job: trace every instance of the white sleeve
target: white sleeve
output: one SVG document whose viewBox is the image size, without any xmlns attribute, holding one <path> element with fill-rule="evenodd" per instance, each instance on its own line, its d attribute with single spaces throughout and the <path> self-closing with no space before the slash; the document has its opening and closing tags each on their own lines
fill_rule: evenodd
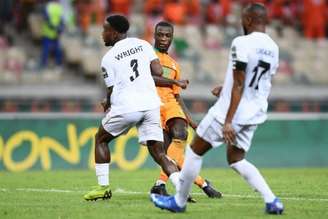
<svg viewBox="0 0 328 219">
<path fill-rule="evenodd" d="M 279 49 L 277 49 L 276 56 L 277 56 L 275 62 L 275 64 L 272 69 L 270 73 L 271 73 L 271 75 L 277 74 L 276 73 L 279 67 Z"/>
<path fill-rule="evenodd" d="M 246 45 L 242 41 L 240 38 L 235 38 L 232 43 L 232 44 L 230 52 L 232 59 L 233 64 L 234 66 L 234 70 L 240 63 L 247 64 L 248 62 L 248 51 Z"/>
<path fill-rule="evenodd" d="M 152 60 L 158 59 L 158 57 L 155 52 L 153 47 L 152 47 L 146 40 L 144 44 L 145 46 L 145 52 L 147 56 L 149 59 L 149 61 L 154 61 Z"/>
<path fill-rule="evenodd" d="M 113 70 L 110 65 L 110 63 L 106 62 L 107 61 L 103 59 L 101 65 L 101 67 L 103 75 L 104 80 L 107 87 L 110 87 L 114 85 L 114 83 L 115 75 Z"/>
</svg>

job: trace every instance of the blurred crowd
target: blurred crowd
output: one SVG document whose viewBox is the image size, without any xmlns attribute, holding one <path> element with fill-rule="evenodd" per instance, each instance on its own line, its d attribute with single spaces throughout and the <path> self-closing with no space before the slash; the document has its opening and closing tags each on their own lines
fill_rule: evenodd
<svg viewBox="0 0 328 219">
<path fill-rule="evenodd" d="M 93 83 L 99 79 L 99 67 L 101 58 L 106 51 L 101 38 L 102 24 L 107 15 L 115 13 L 123 14 L 129 17 L 131 24 L 129 34 L 153 42 L 153 30 L 156 23 L 163 19 L 171 22 L 175 25 L 174 39 L 170 53 L 180 64 L 182 71 L 182 76 L 199 84 L 208 85 L 219 84 L 223 82 L 231 40 L 242 33 L 240 22 L 240 16 L 242 7 L 250 2 L 261 2 L 267 6 L 269 14 L 269 25 L 267 31 L 278 44 L 280 48 L 280 69 L 273 83 L 287 87 L 291 85 L 314 86 L 328 86 L 328 75 L 325 70 L 328 66 L 328 62 L 325 61 L 328 56 L 328 0 L 50 0 L 0 0 L 0 85 L 28 85 L 35 86 L 39 84 L 74 83 L 92 78 Z M 7 98 L 0 107 L 8 111 L 29 108 L 38 110 L 43 109 L 53 111 L 60 104 L 54 103 L 27 104 L 28 106 L 19 108 L 15 102 Z M 68 100 L 61 103 L 63 109 L 80 104 L 79 100 L 73 104 Z M 271 108 L 288 111 L 284 104 L 277 104 Z M 206 108 L 204 104 L 197 104 L 197 100 L 191 107 L 200 108 Z M 322 107 L 316 106 L 314 111 L 320 111 Z M 86 100 L 86 105 L 91 104 Z M 79 111 L 83 107 L 77 107 Z"/>
<path fill-rule="evenodd" d="M 129 16 L 134 13 L 143 13 L 146 17 L 147 23 L 152 28 L 152 20 L 165 19 L 177 25 L 191 24 L 200 26 L 206 24 L 213 24 L 225 26 L 230 24 L 234 14 L 234 8 L 237 6 L 243 6 L 251 2 L 260 2 L 266 5 L 268 9 L 271 22 L 279 23 L 281 28 L 286 26 L 290 26 L 301 32 L 306 38 L 322 38 L 326 37 L 328 11 L 327 0 L 143 0 L 56 0 L 63 6 L 63 16 L 67 25 L 71 26 L 76 24 L 83 32 L 87 32 L 90 25 L 94 23 L 101 25 L 105 16 L 111 13 L 119 13 Z M 28 27 L 27 23 L 29 14 L 46 4 L 48 0 L 20 0 L 16 1 L 6 0 L 1 0 L 0 20 L 3 22 L 13 21 L 18 30 L 23 30 Z"/>
</svg>

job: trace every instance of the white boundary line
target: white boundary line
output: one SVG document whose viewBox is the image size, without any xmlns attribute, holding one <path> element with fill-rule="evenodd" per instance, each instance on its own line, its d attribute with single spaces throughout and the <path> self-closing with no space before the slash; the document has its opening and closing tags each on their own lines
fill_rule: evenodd
<svg viewBox="0 0 328 219">
<path fill-rule="evenodd" d="M 89 113 L 0 113 L 0 119 L 99 119 L 103 117 L 105 113 L 95 113 L 91 112 Z M 328 113 L 268 113 L 268 120 L 327 120 L 328 118 Z M 205 114 L 198 114 L 194 116 L 197 117 L 203 118 Z"/>
<path fill-rule="evenodd" d="M 4 192 L 17 191 L 26 192 L 47 193 L 74 193 L 78 192 L 79 193 L 84 193 L 88 191 L 85 191 L 79 190 L 55 189 L 51 188 L 47 189 L 29 188 L 18 188 L 14 189 L 0 188 L 0 192 Z M 281 196 L 282 197 L 278 197 L 283 200 L 304 201 L 327 202 L 328 202 L 328 198 L 308 198 Z M 112 192 L 114 193 L 128 195 L 147 195 L 150 194 L 146 192 L 132 191 L 125 190 L 121 188 L 118 188 Z M 260 199 L 260 196 L 254 195 L 250 195 L 232 194 L 228 194 L 224 193 L 222 197 L 239 198 Z M 195 192 L 197 193 L 192 193 L 192 195 L 203 195 L 203 193 L 199 193 Z"/>
</svg>

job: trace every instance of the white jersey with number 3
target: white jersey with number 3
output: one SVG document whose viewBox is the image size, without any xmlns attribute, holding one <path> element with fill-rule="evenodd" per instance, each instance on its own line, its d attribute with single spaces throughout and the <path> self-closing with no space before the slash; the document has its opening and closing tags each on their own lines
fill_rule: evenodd
<svg viewBox="0 0 328 219">
<path fill-rule="evenodd" d="M 127 38 L 117 42 L 105 55 L 102 60 L 101 65 L 104 79 L 107 87 L 113 86 L 113 91 L 111 97 L 111 109 L 109 113 L 113 116 L 115 115 L 133 112 L 144 111 L 154 109 L 160 106 L 160 100 L 157 93 L 154 81 L 151 75 L 150 65 L 151 61 L 158 59 L 151 45 L 147 42 L 143 40 L 135 38 Z"/>
<path fill-rule="evenodd" d="M 268 104 L 267 100 L 270 93 L 272 76 L 276 73 L 279 63 L 279 49 L 275 42 L 265 33 L 258 32 L 254 32 L 248 35 L 238 37 L 233 40 L 229 56 L 229 62 L 222 91 L 218 100 L 209 112 L 216 117 L 219 122 L 224 123 L 230 105 L 231 97 L 231 92 L 233 84 L 233 70 L 237 63 L 241 63 L 246 64 L 244 88 L 243 94 L 233 119 L 233 123 L 245 125 L 256 124 L 262 123 L 266 120 Z"/>
</svg>

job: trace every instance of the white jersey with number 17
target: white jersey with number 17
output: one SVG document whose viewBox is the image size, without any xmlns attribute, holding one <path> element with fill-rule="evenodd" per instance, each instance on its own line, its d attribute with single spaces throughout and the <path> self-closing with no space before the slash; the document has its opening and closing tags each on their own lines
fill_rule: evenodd
<svg viewBox="0 0 328 219">
<path fill-rule="evenodd" d="M 265 33 L 258 32 L 254 32 L 248 35 L 238 37 L 233 40 L 229 56 L 229 62 L 222 91 L 218 100 L 209 112 L 216 117 L 219 122 L 224 123 L 231 100 L 231 92 L 233 84 L 233 69 L 239 64 L 246 66 L 245 74 L 244 90 L 236 112 L 233 118 L 233 123 L 244 125 L 258 124 L 262 123 L 266 120 L 267 116 L 268 101 L 267 100 L 270 93 L 272 76 L 276 73 L 279 63 L 279 49 L 275 42 Z"/>
<path fill-rule="evenodd" d="M 115 115 L 133 112 L 144 111 L 154 109 L 160 106 L 160 100 L 157 93 L 154 81 L 151 74 L 150 65 L 151 61 L 158 59 L 151 45 L 146 41 L 136 38 L 127 38 L 117 42 L 105 55 L 102 60 L 101 65 L 106 86 L 109 87 L 113 86 L 113 91 L 111 97 L 111 109 L 109 113 L 113 116 Z"/>
</svg>

